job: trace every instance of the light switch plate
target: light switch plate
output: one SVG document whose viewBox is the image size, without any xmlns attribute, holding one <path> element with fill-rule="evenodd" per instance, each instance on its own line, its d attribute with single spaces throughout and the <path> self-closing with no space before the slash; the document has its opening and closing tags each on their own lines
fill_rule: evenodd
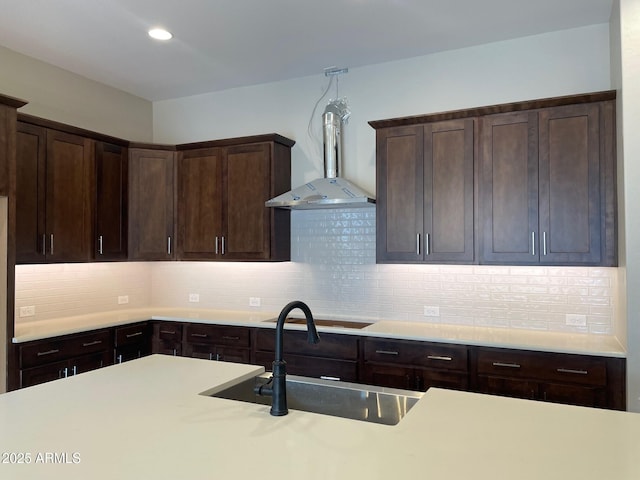
<svg viewBox="0 0 640 480">
<path fill-rule="evenodd" d="M 128 295 L 120 295 L 122 296 L 118 296 L 117 301 L 119 305 L 127 304 L 129 303 L 129 299 Z"/>
<path fill-rule="evenodd" d="M 188 298 L 189 302 L 194 303 L 198 303 L 199 301 L 199 294 L 197 293 L 190 293 Z"/>
</svg>

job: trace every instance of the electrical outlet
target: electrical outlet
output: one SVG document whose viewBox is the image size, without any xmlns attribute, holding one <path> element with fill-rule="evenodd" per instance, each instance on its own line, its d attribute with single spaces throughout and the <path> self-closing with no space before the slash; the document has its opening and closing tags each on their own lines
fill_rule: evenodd
<svg viewBox="0 0 640 480">
<path fill-rule="evenodd" d="M 119 305 L 127 304 L 129 303 L 129 299 L 128 295 L 120 295 L 122 296 L 118 296 L 117 301 Z"/>
<path fill-rule="evenodd" d="M 193 303 L 197 303 L 200 301 L 199 298 L 199 294 L 197 293 L 189 293 L 188 300 L 189 302 Z"/>
<path fill-rule="evenodd" d="M 261 305 L 261 298 L 259 297 L 250 297 L 249 300 L 249 306 L 254 307 L 260 307 Z"/>
<path fill-rule="evenodd" d="M 429 317 L 439 317 L 440 315 L 439 310 L 439 306 L 424 306 L 424 310 L 423 315 Z"/>
<path fill-rule="evenodd" d="M 587 319 L 586 315 L 580 314 L 566 314 L 565 321 L 566 325 L 569 326 L 576 326 L 583 327 L 587 326 Z"/>
<path fill-rule="evenodd" d="M 24 306 L 19 308 L 19 316 L 21 317 L 25 317 L 34 316 L 35 314 L 35 306 Z"/>
</svg>

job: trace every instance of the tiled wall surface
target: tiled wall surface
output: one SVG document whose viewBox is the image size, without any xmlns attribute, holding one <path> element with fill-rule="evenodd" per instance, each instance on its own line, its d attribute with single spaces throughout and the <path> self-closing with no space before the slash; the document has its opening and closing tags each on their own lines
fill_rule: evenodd
<svg viewBox="0 0 640 480">
<path fill-rule="evenodd" d="M 27 266 L 17 267 L 16 307 L 36 304 L 37 319 L 60 315 L 89 313 L 103 309 L 127 308 L 116 304 L 117 295 L 130 295 L 129 307 L 150 305 L 159 306 L 215 308 L 234 310 L 258 310 L 277 313 L 287 302 L 297 299 L 307 302 L 318 317 L 330 315 L 358 318 L 414 321 L 534 330 L 565 331 L 607 335 L 616 333 L 617 268 L 469 266 L 443 265 L 375 265 L 375 209 L 347 209 L 292 212 L 292 262 L 279 263 L 168 262 Z M 586 326 L 567 325 L 567 314 L 585 316 Z M 439 316 L 425 316 L 425 306 L 439 308 Z M 249 297 L 260 297 L 261 307 L 249 307 Z M 198 293 L 200 301 L 196 304 L 188 302 L 190 293 Z"/>
</svg>

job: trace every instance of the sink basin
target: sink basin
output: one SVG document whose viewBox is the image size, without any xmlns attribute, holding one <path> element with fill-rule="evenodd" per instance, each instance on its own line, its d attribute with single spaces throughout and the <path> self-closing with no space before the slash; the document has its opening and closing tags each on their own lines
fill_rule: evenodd
<svg viewBox="0 0 640 480">
<path fill-rule="evenodd" d="M 289 410 L 297 410 L 387 425 L 396 425 L 424 394 L 420 392 L 363 385 L 352 383 L 289 375 L 287 375 L 287 401 Z M 270 406 L 271 396 L 260 396 L 254 393 L 254 387 L 267 383 L 271 375 L 264 373 L 217 392 L 208 391 L 200 394 L 207 396 Z"/>
<path fill-rule="evenodd" d="M 363 329 L 373 324 L 372 323 L 343 320 L 319 319 L 314 319 L 315 326 L 354 329 Z M 306 325 L 306 318 L 287 317 L 286 322 L 288 324 Z M 265 322 L 276 323 L 278 319 L 271 319 L 265 320 Z"/>
</svg>

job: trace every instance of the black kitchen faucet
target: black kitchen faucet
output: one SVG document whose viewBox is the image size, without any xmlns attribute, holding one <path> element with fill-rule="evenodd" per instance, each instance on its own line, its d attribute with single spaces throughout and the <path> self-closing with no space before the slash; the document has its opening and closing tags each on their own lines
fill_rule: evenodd
<svg viewBox="0 0 640 480">
<path fill-rule="evenodd" d="M 313 344 L 317 344 L 320 340 L 310 308 L 304 303 L 300 301 L 292 301 L 283 308 L 277 320 L 276 328 L 275 351 L 275 359 L 272 365 L 273 376 L 268 383 L 255 388 L 257 395 L 272 396 L 272 403 L 270 414 L 274 416 L 282 416 L 288 413 L 286 393 L 286 363 L 283 359 L 283 338 L 284 324 L 289 313 L 296 308 L 302 310 L 306 317 L 308 336 L 308 343 Z"/>
</svg>

